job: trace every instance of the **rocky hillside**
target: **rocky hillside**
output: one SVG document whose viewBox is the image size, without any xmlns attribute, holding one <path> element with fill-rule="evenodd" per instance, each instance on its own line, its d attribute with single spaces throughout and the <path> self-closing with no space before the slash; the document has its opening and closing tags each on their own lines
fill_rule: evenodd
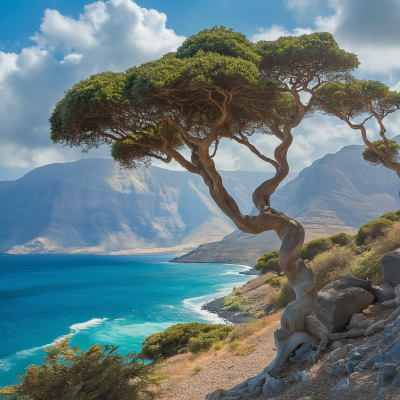
<svg viewBox="0 0 400 400">
<path fill-rule="evenodd" d="M 363 160 L 362 153 L 364 146 L 354 145 L 345 147 L 335 154 L 329 154 L 314 162 L 310 167 L 306 168 L 293 180 L 277 191 L 271 199 L 272 206 L 276 209 L 297 220 L 302 223 L 306 231 L 306 241 L 319 237 L 325 237 L 341 232 L 355 234 L 358 227 L 370 220 L 374 219 L 387 212 L 397 210 L 400 206 L 399 196 L 400 182 L 397 176 L 394 172 L 383 167 L 373 167 Z M 210 262 L 255 263 L 263 253 L 280 248 L 280 241 L 275 232 L 265 232 L 258 235 L 248 235 L 237 230 L 217 242 L 204 244 L 187 254 L 175 260 L 182 262 Z M 393 139 L 399 141 L 400 135 Z"/>
<path fill-rule="evenodd" d="M 127 253 L 187 250 L 205 242 L 219 240 L 234 230 L 234 226 L 213 202 L 202 179 L 188 172 L 172 171 L 155 167 L 130 171 L 122 170 L 110 159 L 87 159 L 71 163 L 49 165 L 35 169 L 16 181 L 0 181 L 0 252 L 21 253 Z M 232 171 L 221 174 L 228 189 L 235 197 L 244 213 L 252 209 L 251 193 L 262 181 L 270 177 L 269 173 Z"/>
</svg>

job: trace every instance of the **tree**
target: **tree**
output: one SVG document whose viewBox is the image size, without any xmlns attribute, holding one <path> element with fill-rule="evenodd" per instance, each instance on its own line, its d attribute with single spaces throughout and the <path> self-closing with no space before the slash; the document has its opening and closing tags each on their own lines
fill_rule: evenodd
<svg viewBox="0 0 400 400">
<path fill-rule="evenodd" d="M 275 340 L 278 351 L 277 357 L 261 374 L 233 389 L 236 397 L 259 394 L 268 374 L 276 374 L 292 352 L 302 343 L 310 343 L 318 348 L 315 355 L 330 341 L 337 339 L 337 334 L 330 334 L 316 317 L 310 315 L 317 302 L 314 274 L 300 255 L 304 239 L 304 230 L 300 223 L 273 209 L 270 204 L 270 197 L 289 172 L 287 153 L 293 139 L 291 131 L 305 118 L 311 115 L 318 96 L 317 91 L 324 83 L 344 81 L 359 64 L 356 55 L 340 50 L 330 33 L 315 33 L 298 37 L 283 37 L 275 41 L 252 43 L 243 35 L 221 26 L 204 30 L 186 40 L 176 53 L 170 53 L 158 60 L 132 68 L 125 73 L 106 73 L 95 75 L 75 85 L 56 106 L 51 117 L 51 136 L 54 142 L 72 146 L 81 146 L 85 151 L 105 143 L 112 145 L 112 156 L 124 168 L 136 168 L 140 163 L 148 165 L 154 158 L 168 163 L 173 159 L 190 172 L 201 175 L 214 201 L 242 232 L 254 234 L 274 230 L 283 241 L 279 251 L 279 266 L 296 292 L 296 299 L 287 306 L 281 318 L 281 328 L 275 332 Z M 251 196 L 259 214 L 245 216 L 224 186 L 213 159 L 222 139 L 232 140 L 244 146 L 257 157 L 276 168 L 275 176 L 261 184 Z M 274 135 L 280 142 L 271 158 L 261 153 L 250 140 L 254 134 Z M 233 394 L 232 391 L 220 390 L 211 395 L 210 400 Z M 190 152 L 190 158 L 185 157 L 185 150 Z"/>
<path fill-rule="evenodd" d="M 326 83 L 316 90 L 319 97 L 315 107 L 326 114 L 335 116 L 347 123 L 347 125 L 353 129 L 360 130 L 364 143 L 368 146 L 363 153 L 364 159 L 374 165 L 382 165 L 395 171 L 400 178 L 400 174 L 399 151 L 400 147 L 395 141 L 387 139 L 385 135 L 386 129 L 383 123 L 384 118 L 391 114 L 400 108 L 400 93 L 389 90 L 388 86 L 376 81 L 372 81 L 358 80 L 353 77 L 349 77 L 345 82 L 332 82 Z M 371 119 L 375 119 L 379 128 L 379 133 L 382 139 L 371 143 L 368 139 L 365 124 Z"/>
</svg>

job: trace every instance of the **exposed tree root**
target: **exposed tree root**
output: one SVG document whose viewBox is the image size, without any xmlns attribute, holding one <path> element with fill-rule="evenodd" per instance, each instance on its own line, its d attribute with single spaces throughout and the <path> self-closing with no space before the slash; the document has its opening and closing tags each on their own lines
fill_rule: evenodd
<svg viewBox="0 0 400 400">
<path fill-rule="evenodd" d="M 279 368 L 285 363 L 291 353 L 302 344 L 311 344 L 318 348 L 311 356 L 314 363 L 320 354 L 326 347 L 327 344 L 337 340 L 357 337 L 374 335 L 384 330 L 385 326 L 395 320 L 400 314 L 400 306 L 386 319 L 378 321 L 367 329 L 355 329 L 350 332 L 338 333 L 330 333 L 322 323 L 314 316 L 308 316 L 306 319 L 306 326 L 310 333 L 300 332 L 294 333 L 291 337 L 280 343 L 281 347 L 279 349 L 276 357 L 269 366 L 268 366 L 258 375 L 249 379 L 229 390 L 219 389 L 206 396 L 206 400 L 240 400 L 253 397 L 261 394 L 263 386 L 268 378 L 275 372 L 279 372 Z M 319 337 L 319 342 L 315 337 Z"/>
</svg>

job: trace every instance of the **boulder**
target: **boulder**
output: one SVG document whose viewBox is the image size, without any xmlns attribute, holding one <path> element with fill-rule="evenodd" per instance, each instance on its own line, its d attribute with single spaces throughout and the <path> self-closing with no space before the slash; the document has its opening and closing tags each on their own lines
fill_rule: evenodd
<svg viewBox="0 0 400 400">
<path fill-rule="evenodd" d="M 346 275 L 341 277 L 337 280 L 330 283 L 323 288 L 320 292 L 327 291 L 332 290 L 330 289 L 341 290 L 354 287 L 356 287 L 361 288 L 367 291 L 371 291 L 372 285 L 370 281 L 358 278 L 350 275 Z"/>
<path fill-rule="evenodd" d="M 394 287 L 389 284 L 382 284 L 384 285 L 376 286 L 372 286 L 371 291 L 371 292 L 374 296 L 376 301 L 384 301 L 382 302 L 393 300 L 395 299 Z"/>
<path fill-rule="evenodd" d="M 263 386 L 262 390 L 262 394 L 267 395 L 269 395 L 281 392 L 287 388 L 283 380 L 279 379 L 275 379 L 267 375 L 265 383 Z"/>
<path fill-rule="evenodd" d="M 374 321 L 366 319 L 366 317 L 361 313 L 355 313 L 351 318 L 349 324 L 349 328 L 352 329 L 366 329 L 372 325 L 373 325 Z"/>
<path fill-rule="evenodd" d="M 377 379 L 378 383 L 382 386 L 385 386 L 393 381 L 396 376 L 396 370 L 397 364 L 392 363 L 388 363 L 383 366 L 383 367 L 379 373 Z"/>
<path fill-rule="evenodd" d="M 330 363 L 334 363 L 346 357 L 347 353 L 347 349 L 344 347 L 342 347 L 335 350 L 329 354 L 329 361 Z"/>
<path fill-rule="evenodd" d="M 345 378 L 338 382 L 338 384 L 330 391 L 336 391 L 346 389 L 348 389 L 350 385 L 349 382 L 349 378 Z"/>
<path fill-rule="evenodd" d="M 362 312 L 366 308 L 373 302 L 374 296 L 365 289 L 361 287 L 342 287 L 347 285 L 347 281 L 337 283 L 344 278 L 352 278 L 358 281 L 364 281 L 360 279 L 352 277 L 343 277 L 339 280 L 331 283 L 318 292 L 318 303 L 314 311 L 314 315 L 320 320 L 331 333 L 338 332 L 344 329 L 349 322 L 354 313 Z M 369 283 L 370 288 L 372 283 L 365 281 Z M 369 287 L 365 283 L 364 287 Z"/>
<path fill-rule="evenodd" d="M 400 284 L 400 248 L 390 253 L 386 254 L 381 260 L 381 270 L 383 274 L 387 280 L 392 286 L 396 286 Z"/>
</svg>

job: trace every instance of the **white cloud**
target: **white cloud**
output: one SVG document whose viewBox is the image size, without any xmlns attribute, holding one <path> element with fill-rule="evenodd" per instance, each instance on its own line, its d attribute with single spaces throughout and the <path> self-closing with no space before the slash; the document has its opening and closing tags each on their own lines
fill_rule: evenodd
<svg viewBox="0 0 400 400">
<path fill-rule="evenodd" d="M 159 57 L 168 52 L 176 50 L 185 38 L 166 28 L 166 15 L 155 10 L 148 10 L 140 7 L 131 0 L 110 0 L 106 2 L 100 1 L 87 5 L 77 20 L 63 15 L 56 10 L 46 10 L 38 32 L 31 37 L 32 45 L 23 49 L 19 54 L 0 52 L 0 88 L 2 92 L 0 99 L 0 165 L 7 166 L 34 167 L 53 162 L 73 161 L 82 157 L 79 149 L 71 149 L 53 145 L 50 139 L 48 119 L 56 102 L 62 98 L 65 91 L 78 81 L 103 71 L 123 71 L 128 68 Z M 105 148 L 90 152 L 87 156 L 109 156 L 109 150 Z"/>
<path fill-rule="evenodd" d="M 257 42 L 261 40 L 270 41 L 276 40 L 280 37 L 285 36 L 299 36 L 305 34 L 309 34 L 313 32 L 311 29 L 296 28 L 291 32 L 287 31 L 283 26 L 273 25 L 269 28 L 265 29 L 260 29 L 260 32 L 252 36 L 251 39 L 253 42 Z"/>
</svg>

